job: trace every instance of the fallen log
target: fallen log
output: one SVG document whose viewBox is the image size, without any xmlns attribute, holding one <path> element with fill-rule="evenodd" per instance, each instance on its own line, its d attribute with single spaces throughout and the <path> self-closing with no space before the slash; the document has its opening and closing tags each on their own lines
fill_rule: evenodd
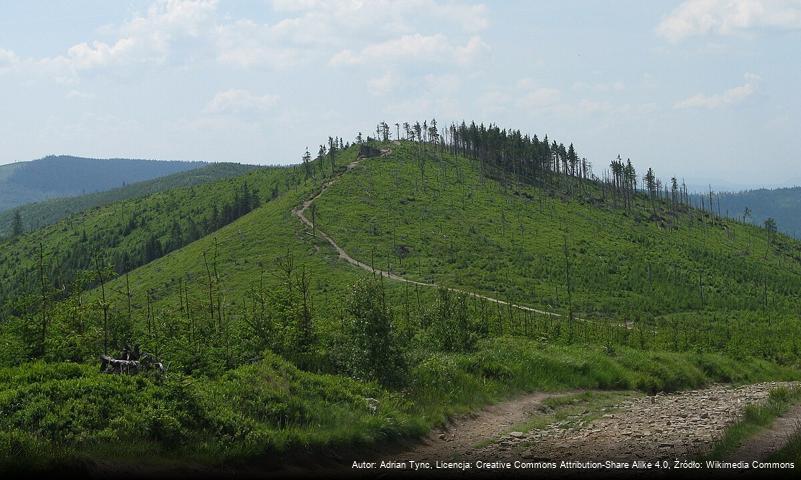
<svg viewBox="0 0 801 480">
<path fill-rule="evenodd" d="M 150 371 L 154 370 L 164 374 L 165 369 L 162 363 L 150 360 L 147 357 L 142 360 L 132 360 L 116 359 L 106 355 L 101 355 L 100 360 L 101 364 L 100 369 L 101 373 L 118 374 L 137 374 L 146 371 Z"/>
</svg>

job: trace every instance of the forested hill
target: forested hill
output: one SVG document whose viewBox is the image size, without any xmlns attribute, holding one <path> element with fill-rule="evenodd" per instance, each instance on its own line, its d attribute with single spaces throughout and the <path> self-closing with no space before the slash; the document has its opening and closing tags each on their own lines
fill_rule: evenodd
<svg viewBox="0 0 801 480">
<path fill-rule="evenodd" d="M 744 219 L 748 221 L 761 226 L 768 218 L 772 218 L 776 221 L 778 229 L 784 233 L 798 238 L 801 232 L 801 187 L 793 187 L 789 188 L 769 189 L 760 189 L 731 193 L 720 193 L 721 210 L 728 211 L 731 216 L 741 218 L 746 214 L 746 207 L 749 214 Z"/>
<path fill-rule="evenodd" d="M 243 461 L 311 449 L 368 445 L 426 433 L 439 420 L 524 390 L 585 389 L 636 389 L 650 393 L 699 387 L 706 383 L 800 379 L 801 243 L 778 233 L 694 207 L 686 188 L 673 178 L 663 184 L 653 169 L 620 159 L 594 166 L 569 145 L 489 125 L 452 125 L 440 131 L 433 120 L 429 124 L 378 125 L 378 138 L 357 136 L 354 146 L 331 136 L 315 158 L 306 150 L 299 165 L 258 170 L 237 177 L 118 202 L 67 217 L 55 224 L 0 240 L 0 473 L 6 458 L 21 466 L 56 455 L 116 462 L 121 452 L 140 451 L 189 463 Z M 98 370 L 97 355 L 129 351 L 128 346 L 164 363 L 167 372 L 138 375 L 105 375 Z"/>
<path fill-rule="evenodd" d="M 125 159 L 96 159 L 68 156 L 49 156 L 42 159 L 0 166 L 0 211 L 9 209 L 19 205 L 44 200 L 50 198 L 78 195 L 107 190 L 142 181 L 204 166 L 204 162 L 161 161 Z"/>
<path fill-rule="evenodd" d="M 12 209 L 0 212 L 0 237 L 11 235 L 13 231 L 15 218 L 19 218 L 22 231 L 30 231 L 55 223 L 69 215 L 110 204 L 119 201 L 144 197 L 151 194 L 181 187 L 186 187 L 208 183 L 245 174 L 258 168 L 258 166 L 229 163 L 214 163 L 203 167 L 135 183 L 105 191 L 70 197 L 55 198 L 25 205 Z"/>
</svg>

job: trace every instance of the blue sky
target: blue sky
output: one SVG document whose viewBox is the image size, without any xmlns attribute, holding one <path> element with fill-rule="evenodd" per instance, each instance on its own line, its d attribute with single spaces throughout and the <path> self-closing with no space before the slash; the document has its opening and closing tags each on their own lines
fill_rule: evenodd
<svg viewBox="0 0 801 480">
<path fill-rule="evenodd" d="M 307 146 L 313 152 L 330 134 L 352 139 L 358 131 L 372 132 L 379 121 L 391 123 L 436 118 L 441 123 L 465 120 L 492 122 L 573 144 L 600 171 L 618 154 L 663 176 L 677 175 L 699 185 L 711 182 L 717 188 L 801 184 L 801 131 L 801 0 L 582 1 L 393 1 L 257 0 L 141 1 L 59 0 L 31 2 L 0 2 L 0 164 L 58 154 L 279 164 L 296 163 Z"/>
</svg>

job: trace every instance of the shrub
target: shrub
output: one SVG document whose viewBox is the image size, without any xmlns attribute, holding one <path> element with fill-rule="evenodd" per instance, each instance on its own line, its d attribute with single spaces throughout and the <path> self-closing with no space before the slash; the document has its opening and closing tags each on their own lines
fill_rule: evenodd
<svg viewBox="0 0 801 480">
<path fill-rule="evenodd" d="M 403 351 L 399 346 L 393 326 L 393 316 L 386 304 L 383 285 L 374 279 L 362 279 L 352 286 L 351 291 L 346 300 L 344 326 L 346 349 L 345 357 L 346 367 L 354 377 L 366 380 L 375 380 L 384 385 L 396 385 L 402 382 L 405 371 L 405 361 Z"/>
</svg>

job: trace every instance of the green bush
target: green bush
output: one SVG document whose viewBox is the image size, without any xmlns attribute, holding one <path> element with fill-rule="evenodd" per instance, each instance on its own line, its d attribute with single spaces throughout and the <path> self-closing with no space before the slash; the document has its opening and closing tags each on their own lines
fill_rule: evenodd
<svg viewBox="0 0 801 480">
<path fill-rule="evenodd" d="M 344 333 L 345 367 L 355 378 L 377 381 L 383 385 L 398 385 L 403 383 L 406 370 L 405 358 L 395 331 L 392 312 L 388 309 L 382 283 L 374 279 L 364 278 L 353 285 L 345 303 Z"/>
</svg>

